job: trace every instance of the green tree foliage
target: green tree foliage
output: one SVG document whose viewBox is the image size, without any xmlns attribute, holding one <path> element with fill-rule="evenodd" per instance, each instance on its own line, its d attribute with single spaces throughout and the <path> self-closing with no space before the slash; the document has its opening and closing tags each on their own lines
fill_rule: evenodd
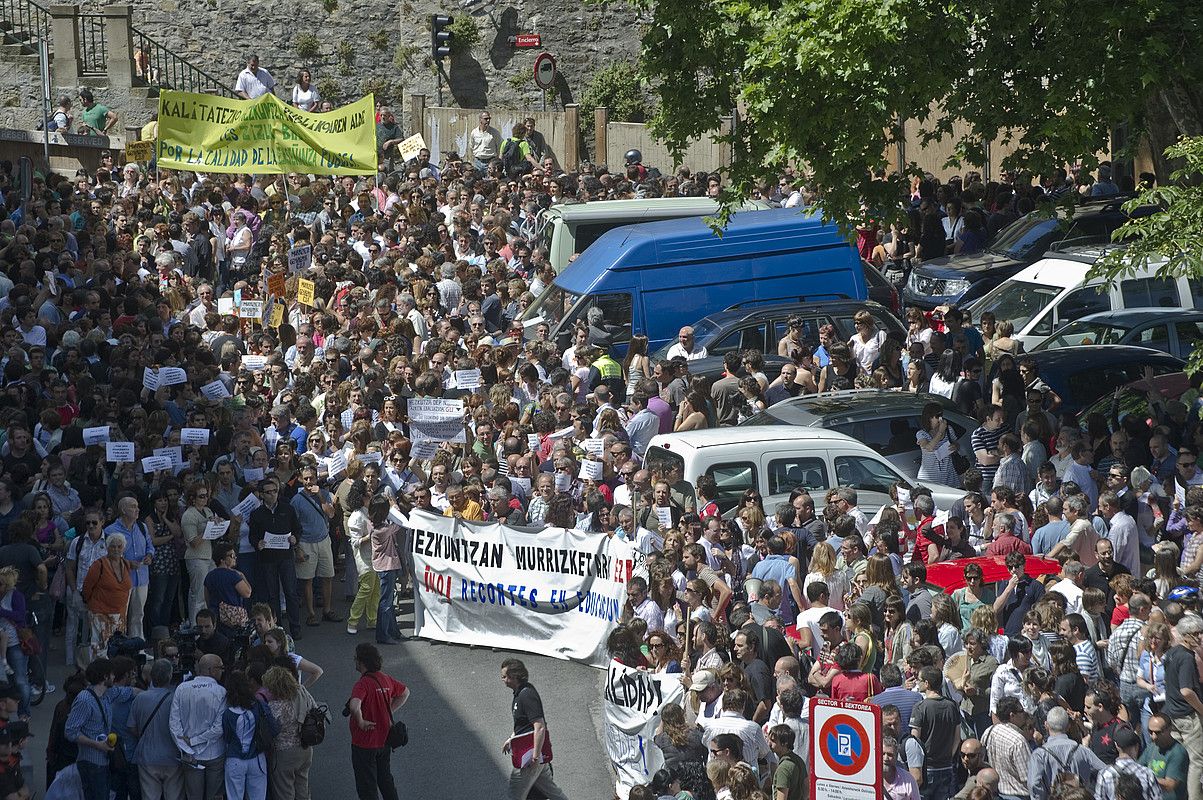
<svg viewBox="0 0 1203 800">
<path fill-rule="evenodd" d="M 642 122 L 647 112 L 647 101 L 642 85 L 638 67 L 630 62 L 617 61 L 596 72 L 580 98 L 582 121 L 586 129 L 591 129 L 594 121 L 593 110 L 600 106 L 608 108 L 611 121 Z"/>
<path fill-rule="evenodd" d="M 887 169 L 898 120 L 919 120 L 930 137 L 952 132 L 953 116 L 963 119 L 971 131 L 956 143 L 960 156 L 980 163 L 981 142 L 1008 138 L 1018 146 L 1003 167 L 1040 173 L 1074 159 L 1105 150 L 1112 125 L 1126 121 L 1139 133 L 1151 112 L 1170 118 L 1179 135 L 1203 134 L 1199 34 L 1203 19 L 1203 4 L 1148 0 L 1103 4 L 1065 0 L 967 0 L 924 3 L 907 0 L 635 0 L 650 18 L 642 38 L 642 71 L 659 99 L 653 130 L 678 154 L 692 140 L 719 129 L 719 119 L 739 107 L 743 122 L 731 137 L 735 158 L 729 202 L 763 174 L 788 162 L 805 163 L 826 196 L 824 214 L 843 220 L 857 214 L 861 201 L 890 208 L 903 180 L 872 180 L 872 170 Z"/>
<path fill-rule="evenodd" d="M 1172 173 L 1170 184 L 1145 190 L 1124 205 L 1130 213 L 1140 208 L 1156 207 L 1162 210 L 1152 214 L 1134 216 L 1112 236 L 1117 241 L 1126 240 L 1125 248 L 1110 251 L 1093 269 L 1093 273 L 1115 280 L 1140 269 L 1155 267 L 1159 276 L 1187 276 L 1203 280 L 1203 137 L 1184 137 L 1166 150 L 1164 156 L 1182 165 Z M 1188 369 L 1193 373 L 1203 370 L 1203 349 L 1197 349 L 1191 354 Z"/>
<path fill-rule="evenodd" d="M 481 33 L 476 19 L 468 14 L 455 14 L 448 30 L 452 33 L 451 48 L 453 54 L 467 54 L 481 41 Z"/>
</svg>

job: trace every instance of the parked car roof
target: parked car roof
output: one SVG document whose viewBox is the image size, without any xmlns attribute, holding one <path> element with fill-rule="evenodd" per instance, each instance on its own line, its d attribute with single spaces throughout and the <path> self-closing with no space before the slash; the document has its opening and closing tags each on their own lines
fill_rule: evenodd
<svg viewBox="0 0 1203 800">
<path fill-rule="evenodd" d="M 1129 345 L 1088 345 L 1079 347 L 1063 348 L 1029 353 L 1020 358 L 1031 358 L 1037 365 L 1039 378 L 1062 398 L 1062 413 L 1076 414 L 1115 387 L 1140 378 L 1145 367 L 1151 367 L 1156 374 L 1181 371 L 1186 364 L 1183 360 L 1157 350 Z M 1084 377 L 1083 373 L 1100 373 Z"/>
<path fill-rule="evenodd" d="M 877 389 L 855 389 L 819 395 L 804 395 L 783 400 L 744 422 L 740 427 L 784 422 L 797 425 L 806 425 L 818 418 L 838 415 L 843 416 L 887 416 L 897 411 L 911 411 L 930 402 L 939 403 L 944 409 L 956 409 L 955 405 L 948 399 L 934 394 L 897 392 Z"/>
</svg>

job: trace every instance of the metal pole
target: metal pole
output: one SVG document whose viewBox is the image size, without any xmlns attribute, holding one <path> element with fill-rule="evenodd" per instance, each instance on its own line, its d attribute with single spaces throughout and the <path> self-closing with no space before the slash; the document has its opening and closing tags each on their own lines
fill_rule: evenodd
<svg viewBox="0 0 1203 800">
<path fill-rule="evenodd" d="M 545 113 L 548 109 L 547 107 L 548 93 L 545 88 L 542 92 L 542 109 Z"/>
<path fill-rule="evenodd" d="M 39 64 L 43 98 L 43 115 L 42 134 L 44 149 L 45 166 L 48 170 L 50 166 L 49 155 L 49 131 L 48 127 L 50 118 L 51 86 L 49 67 L 48 43 L 44 34 L 39 41 Z"/>
</svg>

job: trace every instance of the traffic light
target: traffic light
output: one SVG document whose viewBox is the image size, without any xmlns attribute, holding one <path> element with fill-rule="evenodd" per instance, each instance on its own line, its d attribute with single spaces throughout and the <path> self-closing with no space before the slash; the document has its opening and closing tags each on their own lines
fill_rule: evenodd
<svg viewBox="0 0 1203 800">
<path fill-rule="evenodd" d="M 453 36 L 452 31 L 448 30 L 453 21 L 453 16 L 433 14 L 430 18 L 431 38 L 431 58 L 437 62 L 450 55 Z"/>
</svg>

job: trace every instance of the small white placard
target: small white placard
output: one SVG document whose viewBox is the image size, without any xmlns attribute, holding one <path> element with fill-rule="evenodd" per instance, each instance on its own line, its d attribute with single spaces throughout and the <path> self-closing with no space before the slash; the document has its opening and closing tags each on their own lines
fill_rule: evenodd
<svg viewBox="0 0 1203 800">
<path fill-rule="evenodd" d="M 142 467 L 145 474 L 172 469 L 174 465 L 170 457 L 158 456 L 151 456 L 142 458 Z"/>
<path fill-rule="evenodd" d="M 248 515 L 256 509 L 262 504 L 260 500 L 255 494 L 251 493 L 246 496 L 241 502 L 230 510 L 231 514 L 245 519 Z"/>
<path fill-rule="evenodd" d="M 289 540 L 290 534 L 281 534 L 265 533 L 263 540 L 266 549 L 281 550 L 285 550 L 289 549 L 291 545 Z"/>
<path fill-rule="evenodd" d="M 187 427 L 181 429 L 181 435 L 180 440 L 182 445 L 196 445 L 203 446 L 208 444 L 210 432 L 208 428 L 193 428 Z"/>
<path fill-rule="evenodd" d="M 231 397 L 230 393 L 223 382 L 219 380 L 215 380 L 201 387 L 201 391 L 204 396 L 212 400 L 220 400 Z"/>
<path fill-rule="evenodd" d="M 262 480 L 266 471 L 262 468 L 244 468 L 243 471 L 244 482 L 256 482 Z"/>
<path fill-rule="evenodd" d="M 670 507 L 655 507 L 655 512 L 660 525 L 665 528 L 672 528 L 672 516 Z"/>
<path fill-rule="evenodd" d="M 570 488 L 572 480 L 571 476 L 567 472 L 557 471 L 555 474 L 555 489 L 558 491 L 566 491 Z"/>
<path fill-rule="evenodd" d="M 106 461 L 113 463 L 133 463 L 135 460 L 135 446 L 133 442 L 106 442 Z"/>
<path fill-rule="evenodd" d="M 587 479 L 600 482 L 603 478 L 604 472 L 604 466 L 602 462 L 590 460 L 582 460 L 578 477 L 583 479 Z"/>
<path fill-rule="evenodd" d="M 590 438 L 585 440 L 581 443 L 584 450 L 591 455 L 600 456 L 604 451 L 605 446 L 603 438 Z"/>
<path fill-rule="evenodd" d="M 188 379 L 186 371 L 178 367 L 160 367 L 158 374 L 158 382 L 160 386 L 168 386 L 186 383 Z"/>
<path fill-rule="evenodd" d="M 257 372 L 261 371 L 265 368 L 267 360 L 267 356 L 257 355 L 244 355 L 241 359 L 242 367 L 248 371 Z"/>
<path fill-rule="evenodd" d="M 99 426 L 93 427 L 85 428 L 83 432 L 83 438 L 85 445 L 89 446 L 108 442 L 110 437 L 110 430 L 109 426 Z"/>
<path fill-rule="evenodd" d="M 575 431 L 571 425 L 567 427 L 549 434 L 549 438 L 554 439 L 561 439 L 571 435 Z"/>
<path fill-rule="evenodd" d="M 509 479 L 512 488 L 520 488 L 525 495 L 529 495 L 531 487 L 531 479 L 528 477 L 520 477 L 510 475 Z"/>
<path fill-rule="evenodd" d="M 332 478 L 344 472 L 347 466 L 347 461 L 345 451 L 338 451 L 326 460 L 328 475 Z"/>
<path fill-rule="evenodd" d="M 467 370 L 458 370 L 454 371 L 454 378 L 456 387 L 460 389 L 475 389 L 480 387 L 482 382 L 480 369 L 469 369 Z"/>
<path fill-rule="evenodd" d="M 356 459 L 362 463 L 368 463 L 383 464 L 383 455 L 378 451 L 371 451 L 360 454 L 356 454 Z"/>
<path fill-rule="evenodd" d="M 231 523 L 227 520 L 212 520 L 207 523 L 203 532 L 203 539 L 210 540 L 214 540 L 222 538 L 226 533 Z"/>
<path fill-rule="evenodd" d="M 157 373 L 149 367 L 144 367 L 143 376 L 143 386 L 150 391 L 156 391 L 159 385 L 159 378 Z"/>
<path fill-rule="evenodd" d="M 156 457 L 164 457 L 169 459 L 173 467 L 183 465 L 182 447 L 176 446 L 170 447 L 155 448 L 152 453 Z"/>
<path fill-rule="evenodd" d="M 235 309 L 233 297 L 223 297 L 218 299 L 217 306 L 217 313 L 221 316 L 235 316 Z"/>
<path fill-rule="evenodd" d="M 536 433 L 529 433 L 527 437 L 528 450 L 533 451 L 537 451 L 540 447 L 540 436 Z"/>
<path fill-rule="evenodd" d="M 431 439 L 416 439 L 412 441 L 411 452 L 411 458 L 416 459 L 425 460 L 433 458 L 438 451 L 439 441 Z"/>
</svg>

